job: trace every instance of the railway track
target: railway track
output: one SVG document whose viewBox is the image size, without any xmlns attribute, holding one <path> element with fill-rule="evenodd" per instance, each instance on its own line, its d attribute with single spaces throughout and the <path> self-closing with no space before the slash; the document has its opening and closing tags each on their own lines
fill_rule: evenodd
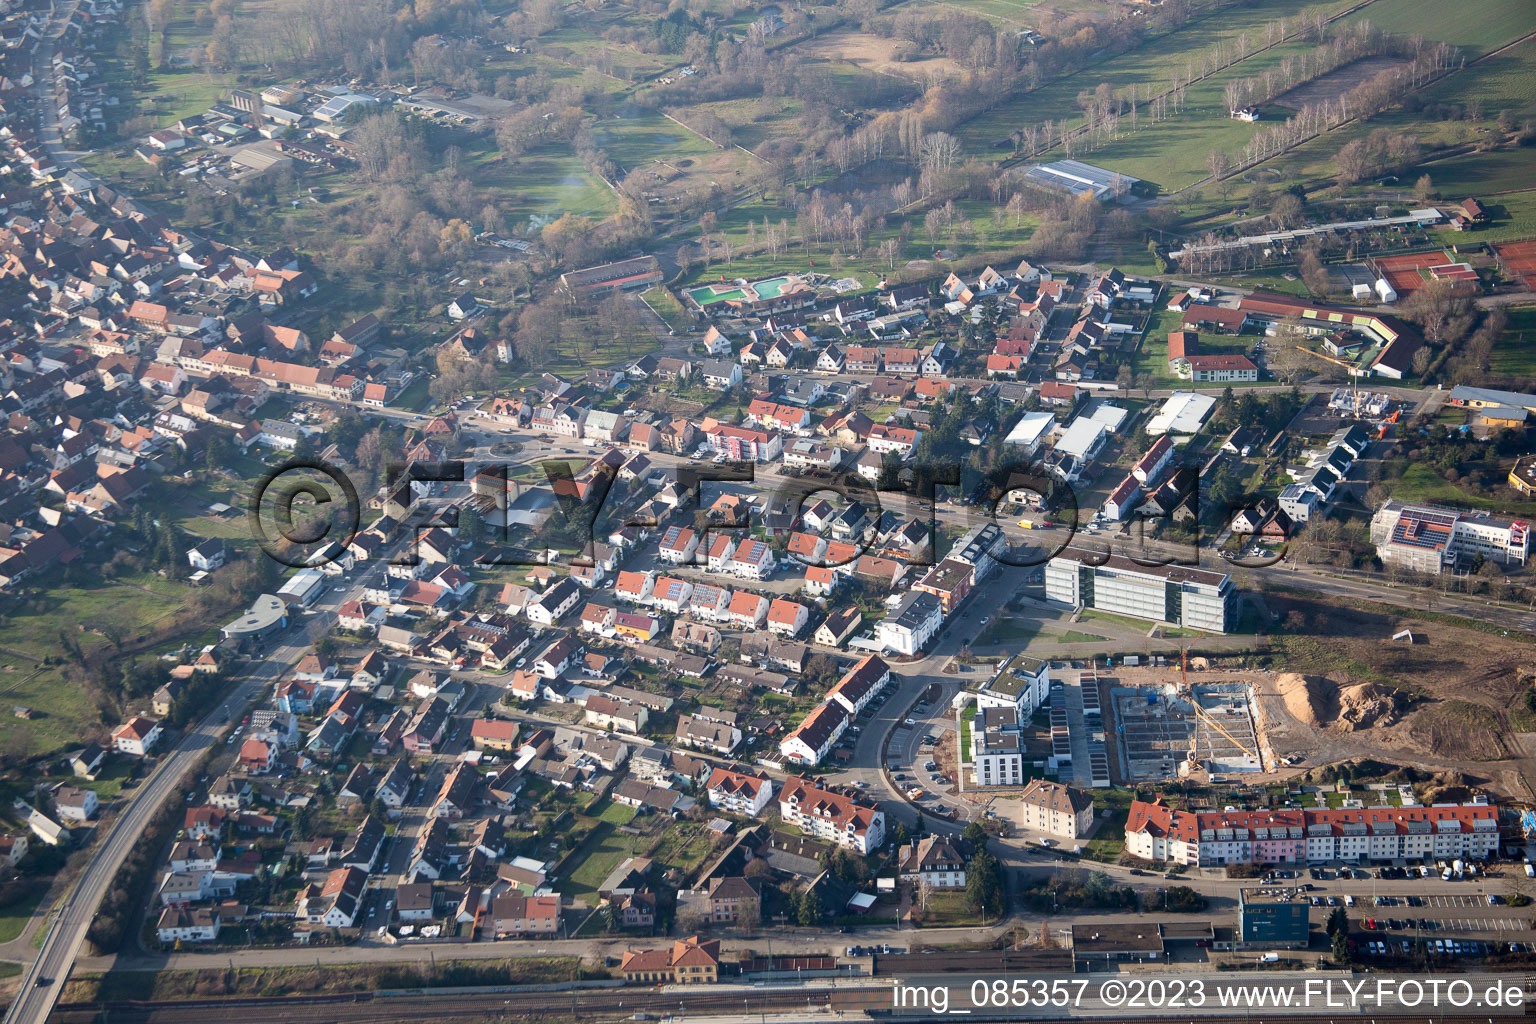
<svg viewBox="0 0 1536 1024">
<path fill-rule="evenodd" d="M 234 1013 L 246 1024 L 414 1024 L 421 1022 L 547 1020 L 618 1021 L 632 1018 L 637 1011 L 656 1016 L 735 1015 L 746 1021 L 764 1013 L 802 1009 L 810 1021 L 831 1009 L 843 1019 L 938 1021 L 944 1016 L 919 1010 L 891 1011 L 890 996 L 883 986 L 863 989 L 804 989 L 757 991 L 662 993 L 649 989 L 618 989 L 579 993 L 574 1005 L 562 998 L 566 993 L 494 993 L 483 996 L 424 992 L 420 995 L 299 998 L 281 997 L 268 999 L 59 1005 L 49 1019 L 50 1024 L 201 1024 L 217 1013 Z M 1250 1015 L 1199 1015 L 1199 1024 L 1320 1024 L 1317 1014 L 1264 1014 L 1261 1018 Z M 1434 1016 L 1431 1024 L 1487 1024 L 1487 1014 Z M 971 1015 L 968 1020 L 1048 1019 L 1036 1011 L 1017 1014 Z M 1115 1024 L 1170 1024 L 1174 1017 L 1115 1017 Z"/>
<path fill-rule="evenodd" d="M 878 977 L 907 977 L 939 973 L 964 972 L 972 973 L 1055 972 L 1071 972 L 1073 968 L 1072 955 L 1066 951 L 1027 949 L 951 953 L 901 954 L 876 956 L 874 975 Z"/>
<path fill-rule="evenodd" d="M 845 1020 L 873 1019 L 938 1020 L 941 1016 L 913 1008 L 893 1011 L 889 979 L 937 975 L 1064 974 L 1072 971 L 1072 958 L 1066 951 L 1030 949 L 883 955 L 876 957 L 874 975 L 857 988 L 812 984 L 723 989 L 712 986 L 662 992 L 659 988 L 638 986 L 564 991 L 419 990 L 277 997 L 244 997 L 58 1004 L 47 1024 L 201 1024 L 221 1018 L 237 1020 L 242 1024 L 418 1024 L 425 1019 L 444 1024 L 457 1021 L 618 1021 L 642 1012 L 655 1016 L 739 1016 L 746 1021 L 760 1014 L 800 1010 L 811 1021 L 828 1009 L 842 1013 Z M 1203 1024 L 1319 1024 L 1318 1015 L 1266 1014 L 1262 1017 L 1213 1015 L 1196 1017 Z M 1488 1024 L 1488 1015 L 1432 1016 L 1429 1024 Z M 1036 1009 L 1024 1014 L 971 1015 L 968 1019 L 1048 1019 Z M 1115 1024 L 1170 1024 L 1170 1017 L 1126 1017 L 1115 1018 Z M 1536 982 L 1525 977 L 1523 988 L 1536 992 Z"/>
<path fill-rule="evenodd" d="M 49 1018 L 49 1024 L 203 1024 L 216 1017 L 236 1018 L 243 1024 L 415 1024 L 424 1021 L 524 1019 L 619 1019 L 640 1010 L 651 1013 L 718 1014 L 768 1011 L 825 1006 L 834 989 L 777 989 L 723 992 L 716 990 L 662 993 L 652 987 L 566 992 L 453 994 L 423 990 L 420 994 L 323 996 L 114 1002 L 86 1004 L 59 1004 Z"/>
</svg>

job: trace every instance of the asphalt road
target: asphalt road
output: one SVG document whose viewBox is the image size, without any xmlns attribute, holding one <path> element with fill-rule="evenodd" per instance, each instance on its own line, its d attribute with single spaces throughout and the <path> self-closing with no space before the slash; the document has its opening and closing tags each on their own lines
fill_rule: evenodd
<svg viewBox="0 0 1536 1024">
<path fill-rule="evenodd" d="M 56 1001 L 60 987 L 79 952 L 97 908 L 129 850 L 135 846 L 152 816 L 205 751 L 220 743 L 227 721 L 238 719 L 264 687 L 275 680 L 282 671 L 297 662 L 310 645 L 306 632 L 273 651 L 269 660 L 261 664 L 219 706 L 183 737 L 173 752 L 162 754 L 158 765 L 106 831 L 69 896 L 48 929 L 37 958 L 24 974 L 18 995 L 5 1017 L 6 1024 L 43 1024 Z"/>
<path fill-rule="evenodd" d="M 18 995 L 6 1014 L 4 1024 L 44 1024 L 81 949 L 92 918 L 127 853 L 137 844 L 149 820 L 206 751 L 223 742 L 231 722 L 238 723 L 255 699 L 310 651 L 313 642 L 326 634 L 334 621 L 335 611 L 344 601 L 360 596 L 366 580 L 385 570 L 383 560 L 357 573 L 352 583 L 335 584 L 310 611 L 298 613 L 297 619 L 250 668 L 244 681 L 182 738 L 174 749 L 160 754 L 157 766 L 113 821 L 98 829 L 99 837 L 87 865 L 46 932 L 39 954 L 23 975 Z"/>
</svg>

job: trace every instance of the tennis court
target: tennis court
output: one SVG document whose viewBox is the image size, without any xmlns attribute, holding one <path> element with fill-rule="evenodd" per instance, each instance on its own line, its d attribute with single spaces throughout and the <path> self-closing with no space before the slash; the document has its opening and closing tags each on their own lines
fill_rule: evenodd
<svg viewBox="0 0 1536 1024">
<path fill-rule="evenodd" d="M 1380 274 L 1400 297 L 1404 297 L 1423 287 L 1427 280 L 1426 273 L 1432 268 L 1453 262 L 1443 250 L 1428 253 L 1406 254 L 1376 258 L 1374 262 Z"/>
<path fill-rule="evenodd" d="M 1509 273 L 1520 280 L 1527 288 L 1536 288 L 1536 240 L 1525 240 L 1516 242 L 1493 246 L 1494 251 Z"/>
</svg>

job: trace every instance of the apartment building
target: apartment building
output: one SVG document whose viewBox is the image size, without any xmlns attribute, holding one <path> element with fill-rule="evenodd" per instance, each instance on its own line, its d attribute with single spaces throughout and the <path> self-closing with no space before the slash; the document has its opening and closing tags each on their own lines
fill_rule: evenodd
<svg viewBox="0 0 1536 1024">
<path fill-rule="evenodd" d="M 1077 839 L 1087 834 L 1092 825 L 1094 805 L 1090 796 L 1085 792 L 1058 783 L 1037 779 L 1031 781 L 1021 796 L 1022 822 L 1024 826 L 1067 839 Z"/>
<path fill-rule="evenodd" d="M 1047 600 L 1064 605 L 1096 609 L 1174 625 L 1220 633 L 1228 632 L 1237 622 L 1237 591 L 1228 574 L 1201 569 L 1177 566 L 1146 566 L 1120 555 L 1108 555 L 1068 546 L 1045 566 L 1045 586 Z"/>
<path fill-rule="evenodd" d="M 1133 801 L 1125 830 L 1127 852 L 1147 860 L 1176 862 L 1193 866 L 1222 866 L 1230 864 L 1284 864 L 1468 858 L 1484 859 L 1499 849 L 1498 808 L 1491 804 L 1448 804 L 1425 807 L 1395 807 L 1199 812 L 1177 811 L 1160 803 Z"/>
<path fill-rule="evenodd" d="M 863 856 L 883 845 L 886 830 L 884 813 L 878 807 L 863 804 L 851 796 L 823 788 L 811 779 L 791 775 L 786 779 L 780 795 L 780 812 L 784 821 L 798 827 L 808 835 L 849 848 Z"/>
</svg>

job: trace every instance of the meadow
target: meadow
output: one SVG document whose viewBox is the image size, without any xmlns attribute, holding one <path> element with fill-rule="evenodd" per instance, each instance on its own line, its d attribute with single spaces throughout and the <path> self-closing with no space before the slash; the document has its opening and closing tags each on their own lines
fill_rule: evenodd
<svg viewBox="0 0 1536 1024">
<path fill-rule="evenodd" d="M 1352 22 L 1363 20 L 1406 36 L 1419 36 L 1465 48 L 1475 55 L 1487 53 L 1532 31 L 1531 8 L 1528 0 L 1480 0 L 1474 5 L 1447 3 L 1442 0 L 1377 0 L 1345 21 Z"/>
<path fill-rule="evenodd" d="M 1525 379 L 1536 378 L 1536 307 L 1508 308 L 1508 325 L 1505 332 L 1495 345 L 1490 361 L 1490 372 L 1499 375 Z"/>
<path fill-rule="evenodd" d="M 1024 123 L 1041 123 L 1048 117 L 1058 120 L 1069 119 L 1072 126 L 1082 123 L 1077 101 L 1078 94 L 1106 83 L 1119 94 L 1135 84 L 1142 98 L 1167 88 L 1174 74 L 1187 79 L 1192 55 L 1219 41 L 1230 44 L 1245 33 L 1250 41 L 1263 39 L 1265 24 L 1283 18 L 1292 21 L 1299 15 L 1320 11 L 1330 16 L 1351 6 L 1350 0 L 1318 0 L 1298 8 L 1295 3 L 1282 0 L 1263 0 L 1253 5 L 1194 18 L 1178 29 L 1143 44 L 1136 49 L 1069 75 L 1049 81 L 1032 91 L 1018 93 L 993 110 L 964 124 L 954 132 L 976 156 L 994 152 L 993 144 Z"/>
</svg>

